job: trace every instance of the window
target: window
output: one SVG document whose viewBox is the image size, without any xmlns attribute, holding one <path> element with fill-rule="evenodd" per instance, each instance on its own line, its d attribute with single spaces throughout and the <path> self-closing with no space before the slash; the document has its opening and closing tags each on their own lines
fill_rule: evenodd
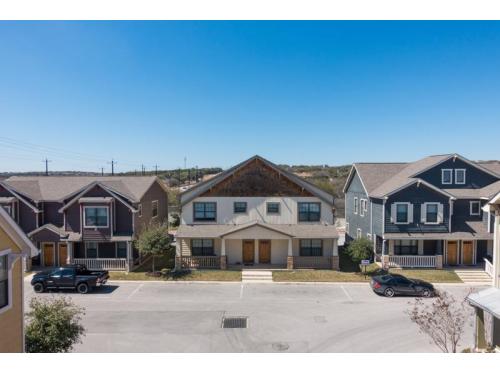
<svg viewBox="0 0 500 375">
<path fill-rule="evenodd" d="M 320 220 L 320 209 L 321 211 L 320 203 L 298 203 L 299 219 L 299 221 L 304 222 L 316 222 Z"/>
<path fill-rule="evenodd" d="M 109 227 L 109 211 L 108 207 L 84 207 L 84 219 L 85 227 Z"/>
<path fill-rule="evenodd" d="M 8 255 L 0 256 L 0 309 L 9 305 L 9 278 L 8 259 Z"/>
<path fill-rule="evenodd" d="M 409 222 L 409 218 L 408 209 L 409 204 L 407 203 L 397 203 L 396 206 L 396 224 L 405 224 Z"/>
<path fill-rule="evenodd" d="M 233 207 L 233 212 L 236 213 L 246 213 L 247 211 L 247 202 L 234 202 Z"/>
<path fill-rule="evenodd" d="M 316 239 L 302 239 L 304 240 L 300 240 L 300 256 L 322 256 L 322 240 Z"/>
<path fill-rule="evenodd" d="M 152 201 L 152 217 L 154 218 L 158 216 L 158 201 L 156 200 L 154 201 Z"/>
<path fill-rule="evenodd" d="M 361 199 L 360 202 L 360 216 L 364 216 L 364 215 L 367 210 L 367 200 L 365 199 Z"/>
<path fill-rule="evenodd" d="M 465 184 L 466 182 L 466 170 L 464 169 L 455 169 L 455 184 Z"/>
<path fill-rule="evenodd" d="M 117 254 L 117 258 L 127 258 L 127 243 L 125 242 L 117 242 L 116 244 Z"/>
<path fill-rule="evenodd" d="M 213 256 L 214 254 L 214 241 L 211 239 L 193 239 L 192 242 L 191 246 L 192 256 Z"/>
<path fill-rule="evenodd" d="M 97 258 L 98 244 L 97 242 L 87 242 L 85 243 L 86 253 L 86 257 L 89 258 Z"/>
<path fill-rule="evenodd" d="M 428 203 L 424 205 L 425 209 L 425 223 L 433 224 L 434 223 L 438 223 L 439 219 L 438 216 L 439 204 L 437 203 Z"/>
<path fill-rule="evenodd" d="M 11 205 L 5 205 L 1 206 L 10 216 L 14 218 L 14 217 Z"/>
<path fill-rule="evenodd" d="M 480 214 L 481 209 L 481 205 L 479 201 L 471 201 L 470 204 L 470 215 L 475 216 L 479 216 Z"/>
<path fill-rule="evenodd" d="M 362 237 L 362 231 L 359 227 L 357 230 L 357 239 L 363 238 Z"/>
<path fill-rule="evenodd" d="M 280 212 L 280 203 L 278 202 L 267 202 L 267 214 L 279 214 Z"/>
<path fill-rule="evenodd" d="M 354 214 L 358 214 L 358 199 L 356 196 L 354 199 Z"/>
<path fill-rule="evenodd" d="M 139 204 L 138 207 L 138 217 L 142 217 L 142 204 Z"/>
<path fill-rule="evenodd" d="M 441 170 L 442 174 L 442 184 L 451 184 L 453 183 L 452 178 L 453 180 L 453 170 L 451 169 L 443 169 Z"/>
<path fill-rule="evenodd" d="M 193 208 L 194 206 L 194 220 L 199 221 L 215 221 L 216 219 L 216 203 L 214 202 L 195 202 Z"/>
<path fill-rule="evenodd" d="M 103 242 L 105 243 L 101 243 L 98 247 L 98 257 L 106 259 L 107 258 L 116 258 L 116 247 L 115 243 L 111 242 Z"/>
<path fill-rule="evenodd" d="M 395 240 L 394 243 L 394 254 L 397 255 L 418 255 L 418 244 L 417 240 Z"/>
</svg>

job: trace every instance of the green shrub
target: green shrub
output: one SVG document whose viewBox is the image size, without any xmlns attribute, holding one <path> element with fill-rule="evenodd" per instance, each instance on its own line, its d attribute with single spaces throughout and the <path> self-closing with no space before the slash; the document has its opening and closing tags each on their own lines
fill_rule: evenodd
<svg viewBox="0 0 500 375">
<path fill-rule="evenodd" d="M 347 251 L 353 262 L 358 263 L 364 259 L 371 259 L 373 254 L 373 245 L 371 241 L 365 238 L 362 238 L 353 240 L 348 246 Z"/>
</svg>

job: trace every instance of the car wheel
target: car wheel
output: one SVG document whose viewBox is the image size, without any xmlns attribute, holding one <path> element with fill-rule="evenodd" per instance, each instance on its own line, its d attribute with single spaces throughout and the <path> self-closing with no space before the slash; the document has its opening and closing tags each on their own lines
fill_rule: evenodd
<svg viewBox="0 0 500 375">
<path fill-rule="evenodd" d="M 33 288 L 36 294 L 37 293 L 43 293 L 45 288 L 44 289 L 44 285 L 41 283 L 35 283 L 33 286 Z"/>
<path fill-rule="evenodd" d="M 421 292 L 422 297 L 428 298 L 432 296 L 432 292 L 427 288 L 424 288 Z"/>
<path fill-rule="evenodd" d="M 391 288 L 386 288 L 384 292 L 384 294 L 385 296 L 390 298 L 394 296 L 395 294 L 394 290 Z"/>
<path fill-rule="evenodd" d="M 77 286 L 77 291 L 81 294 L 87 294 L 89 292 L 89 288 L 87 284 L 86 283 L 82 283 Z"/>
</svg>

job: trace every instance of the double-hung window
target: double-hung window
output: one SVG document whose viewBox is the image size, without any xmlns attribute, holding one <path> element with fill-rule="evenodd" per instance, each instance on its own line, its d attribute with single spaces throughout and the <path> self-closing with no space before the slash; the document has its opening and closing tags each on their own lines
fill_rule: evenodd
<svg viewBox="0 0 500 375">
<path fill-rule="evenodd" d="M 453 183 L 453 169 L 442 169 L 441 171 L 442 183 L 443 185 L 447 184 L 448 185 Z"/>
<path fill-rule="evenodd" d="M 233 207 L 233 212 L 236 213 L 246 213 L 247 211 L 247 202 L 234 202 Z"/>
<path fill-rule="evenodd" d="M 9 284 L 8 255 L 2 255 L 0 258 L 0 309 L 1 309 L 9 305 Z"/>
<path fill-rule="evenodd" d="M 152 200 L 152 218 L 154 218 L 158 216 L 158 200 L 154 200 L 153 202 Z"/>
<path fill-rule="evenodd" d="M 396 203 L 396 224 L 405 224 L 409 222 L 409 204 L 407 203 Z"/>
<path fill-rule="evenodd" d="M 85 242 L 86 256 L 88 258 L 97 258 L 98 256 L 98 243 L 96 242 Z"/>
<path fill-rule="evenodd" d="M 455 184 L 459 184 L 462 185 L 466 184 L 466 169 L 455 169 Z"/>
<path fill-rule="evenodd" d="M 117 242 L 116 245 L 117 258 L 127 258 L 127 243 L 125 242 Z"/>
<path fill-rule="evenodd" d="M 479 201 L 471 201 L 470 204 L 470 215 L 473 216 L 479 216 L 481 212 L 481 205 Z"/>
<path fill-rule="evenodd" d="M 394 254 L 397 255 L 417 255 L 418 253 L 418 245 L 417 240 L 395 240 L 394 243 Z"/>
<path fill-rule="evenodd" d="M 215 221 L 216 219 L 216 203 L 214 202 L 195 202 L 193 206 L 194 210 L 194 220 L 197 221 Z"/>
<path fill-rule="evenodd" d="M 322 256 L 322 240 L 318 239 L 302 239 L 304 240 L 300 240 L 300 256 Z"/>
<path fill-rule="evenodd" d="M 354 214 L 358 214 L 358 198 L 356 197 L 354 197 Z"/>
<path fill-rule="evenodd" d="M 439 219 L 438 213 L 439 209 L 439 204 L 437 203 L 428 203 L 426 204 L 425 205 L 425 223 L 430 224 L 434 224 L 438 223 Z"/>
<path fill-rule="evenodd" d="M 213 239 L 192 239 L 191 247 L 192 255 L 193 256 L 213 256 L 214 254 L 214 243 Z"/>
<path fill-rule="evenodd" d="M 278 202 L 267 202 L 266 206 L 267 214 L 279 214 L 280 212 L 280 203 Z"/>
<path fill-rule="evenodd" d="M 365 199 L 361 199 L 360 202 L 360 216 L 364 216 L 367 210 L 367 200 Z"/>
<path fill-rule="evenodd" d="M 104 206 L 102 207 L 84 207 L 84 227 L 109 227 L 109 208 Z"/>
<path fill-rule="evenodd" d="M 320 221 L 320 217 L 321 207 L 320 203 L 314 202 L 315 203 L 307 202 L 301 202 L 303 203 L 298 203 L 299 219 L 300 222 L 315 222 Z"/>
</svg>

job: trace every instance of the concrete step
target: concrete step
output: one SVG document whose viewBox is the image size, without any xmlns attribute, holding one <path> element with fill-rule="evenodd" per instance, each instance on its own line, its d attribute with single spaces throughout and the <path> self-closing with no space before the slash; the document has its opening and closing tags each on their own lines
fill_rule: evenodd
<svg viewBox="0 0 500 375">
<path fill-rule="evenodd" d="M 248 270 L 243 270 L 242 273 L 242 282 L 259 283 L 265 283 L 272 282 L 272 272 L 270 271 Z"/>
<path fill-rule="evenodd" d="M 475 285 L 486 285 L 491 284 L 492 278 L 485 272 L 480 270 L 474 269 L 476 270 L 455 270 L 455 272 L 460 279 L 466 284 Z"/>
</svg>

